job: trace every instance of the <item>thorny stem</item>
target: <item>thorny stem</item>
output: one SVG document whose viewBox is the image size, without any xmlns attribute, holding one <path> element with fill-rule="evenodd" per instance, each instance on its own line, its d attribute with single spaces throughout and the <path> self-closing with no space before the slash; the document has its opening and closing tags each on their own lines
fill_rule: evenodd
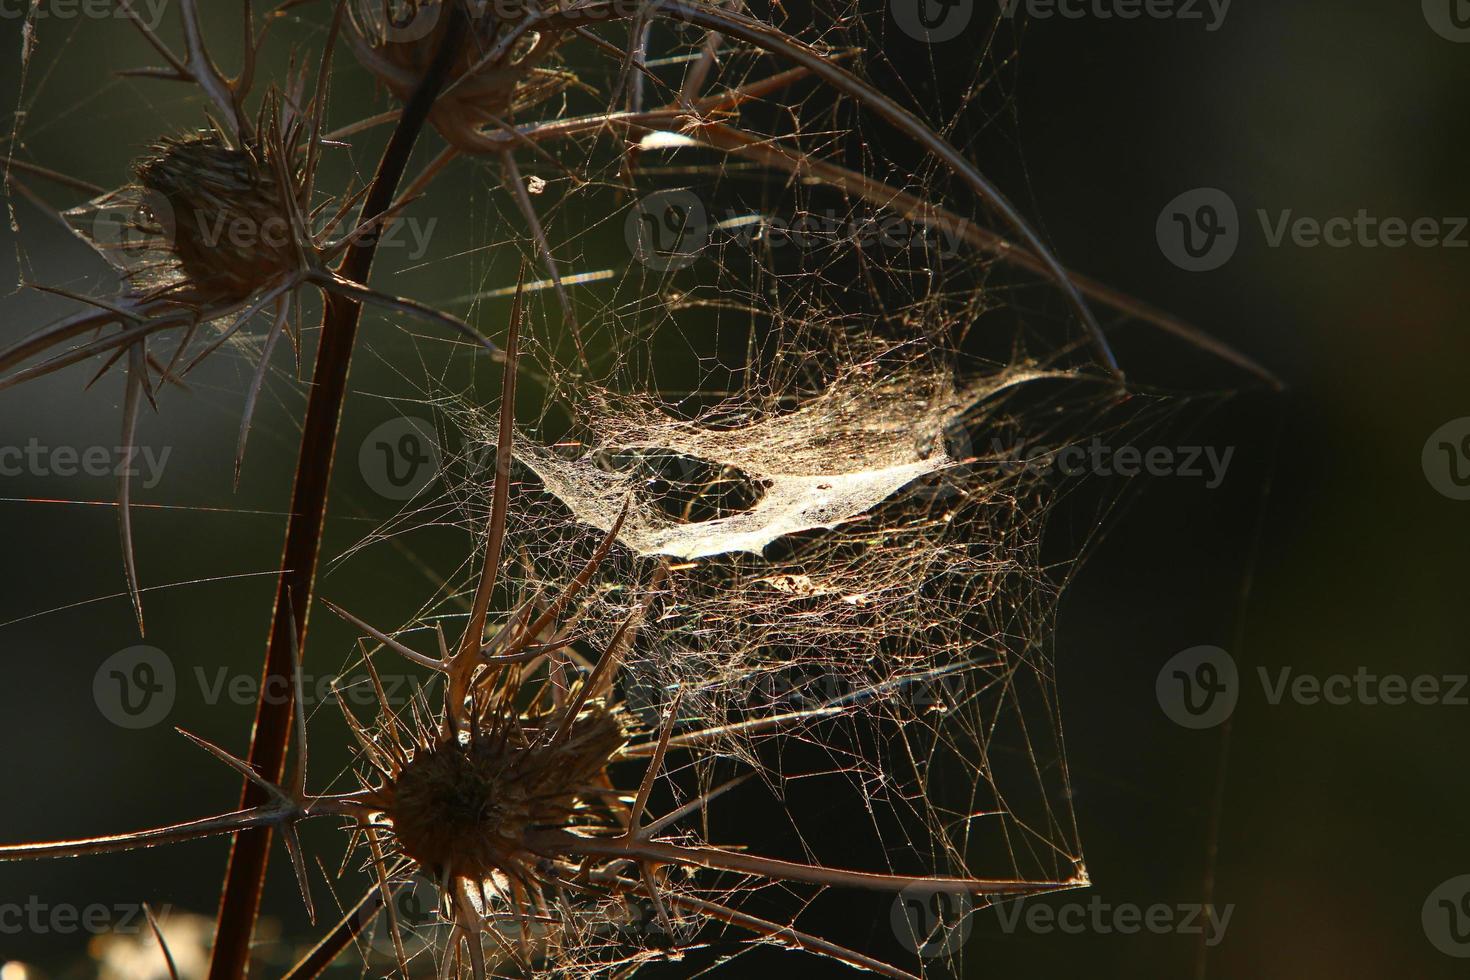
<svg viewBox="0 0 1470 980">
<path fill-rule="evenodd" d="M 256 807 L 145 830 L 95 837 L 22 844 L 0 844 L 0 862 L 77 857 L 137 850 L 236 832 L 246 828 L 287 824 L 314 817 L 335 816 L 361 820 L 367 812 L 360 794 L 295 798 L 274 787 L 267 794 L 269 802 Z M 189 738 L 212 752 L 218 752 L 221 760 L 236 765 L 244 764 L 194 736 Z"/>
<path fill-rule="evenodd" d="M 561 831 L 549 830 L 534 835 L 526 842 L 530 849 L 545 853 L 561 853 L 582 856 L 594 855 L 663 863 L 671 863 L 754 875 L 777 880 L 806 882 L 830 886 L 896 892 L 917 886 L 929 893 L 981 895 L 1023 894 L 1080 887 L 1084 880 L 1046 881 L 1015 879 L 984 879 L 894 875 L 791 862 L 708 846 L 689 847 L 634 838 L 601 838 L 583 837 Z"/>
<path fill-rule="evenodd" d="M 78 857 L 158 846 L 192 840 L 249 827 L 272 826 L 289 817 L 294 809 L 277 802 L 273 805 L 254 807 L 226 814 L 171 825 L 146 831 L 92 838 L 0 847 L 0 861 Z"/>
<path fill-rule="evenodd" d="M 170 980 L 179 980 L 177 966 L 171 951 L 168 946 L 158 921 L 149 905 L 144 902 L 143 909 L 155 940 L 164 958 Z"/>
<path fill-rule="evenodd" d="M 804 178 L 816 178 L 847 193 L 956 238 L 1012 264 L 1041 275 L 1049 272 L 1045 260 L 1024 248 L 1015 246 L 1001 235 L 930 202 L 834 163 L 784 148 L 777 143 L 720 122 L 712 122 L 692 115 L 679 118 L 692 138 L 723 151 L 747 157 Z M 1069 270 L 1072 283 L 1088 298 L 1160 328 L 1256 376 L 1278 391 L 1284 384 L 1264 366 L 1213 337 L 1167 313 L 1099 281 Z M 649 131 L 635 116 L 607 117 L 634 130 Z"/>
<path fill-rule="evenodd" d="M 719 904 L 684 895 L 671 894 L 663 897 L 668 904 L 701 913 L 729 924 L 815 954 L 833 959 L 860 970 L 899 980 L 919 980 L 914 975 L 891 965 L 783 924 L 759 918 Z"/>
<path fill-rule="evenodd" d="M 608 112 L 518 126 L 503 125 L 497 130 L 481 134 L 484 143 L 504 152 L 519 144 L 537 147 L 543 141 L 563 139 L 615 125 L 646 134 L 660 127 L 681 126 L 681 133 L 722 151 L 745 156 L 805 178 L 814 178 L 943 233 L 949 234 L 1006 262 L 1044 276 L 1050 273 L 1045 260 L 997 233 L 919 197 L 832 162 L 782 147 L 776 142 L 744 132 L 726 123 L 711 121 L 715 113 L 762 96 L 811 74 L 809 68 L 799 67 L 696 101 L 691 98 L 699 84 L 685 85 L 678 104 L 639 111 Z M 1180 318 L 1089 276 L 1068 269 L 1072 284 L 1088 299 L 1174 335 L 1188 343 L 1250 373 L 1279 392 L 1285 384 L 1260 363 Z M 415 180 L 404 196 L 417 197 L 445 165 L 464 151 L 450 145 Z M 398 118 L 400 111 L 394 109 L 332 132 L 327 138 L 335 140 Z"/>
<path fill-rule="evenodd" d="M 283 980 L 312 980 L 326 970 L 347 947 L 365 930 L 372 924 L 378 913 L 385 906 L 384 895 L 377 889 L 371 889 L 351 908 L 345 914 L 333 930 L 296 965 L 284 975 Z"/>
<path fill-rule="evenodd" d="M 362 313 L 362 303 L 334 292 L 326 294 L 321 336 L 306 413 L 277 590 L 249 759 L 251 765 L 273 783 L 281 781 L 293 714 L 292 697 L 265 697 L 266 691 L 293 689 L 283 682 L 295 668 L 293 622 L 298 624 L 303 655 L 326 510 L 332 464 L 344 399 L 350 359 Z M 245 975 L 255 920 L 258 913 L 272 834 L 269 827 L 245 831 L 235 838 L 224 882 L 209 976 L 213 980 L 235 980 Z M 374 217 L 390 208 L 417 139 L 443 86 L 464 29 L 463 12 L 455 5 L 438 53 L 403 110 L 363 205 L 362 214 Z M 371 234 L 360 239 L 345 253 L 337 271 L 339 277 L 361 285 L 368 281 L 379 237 Z M 246 783 L 241 808 L 262 804 L 266 795 L 255 783 Z"/>
<path fill-rule="evenodd" d="M 917 141 L 971 188 L 1039 260 L 1080 317 L 1100 362 L 1121 385 L 1124 376 L 1097 320 L 1065 268 L 1013 205 L 961 152 L 938 135 L 910 111 L 821 52 L 777 29 L 748 17 L 695 0 L 664 0 L 653 7 L 653 15 L 667 20 L 682 21 L 740 39 L 756 47 L 788 59 L 875 112 L 901 132 Z M 593 12 L 611 19 L 626 15 L 606 0 L 593 0 L 568 8 L 559 8 L 526 18 L 500 38 L 483 60 L 492 61 L 505 57 L 522 36 L 545 25 L 553 27 Z"/>
<path fill-rule="evenodd" d="M 659 15 L 692 22 L 787 57 L 838 89 L 855 97 L 901 131 L 914 138 L 962 178 L 1041 261 L 1079 315 L 1104 366 L 1121 382 L 1123 373 L 1096 320 L 1066 270 L 1013 205 L 958 150 L 938 136 L 908 110 L 844 68 L 804 44 L 767 25 L 732 12 L 684 0 L 666 0 L 658 9 Z"/>
</svg>

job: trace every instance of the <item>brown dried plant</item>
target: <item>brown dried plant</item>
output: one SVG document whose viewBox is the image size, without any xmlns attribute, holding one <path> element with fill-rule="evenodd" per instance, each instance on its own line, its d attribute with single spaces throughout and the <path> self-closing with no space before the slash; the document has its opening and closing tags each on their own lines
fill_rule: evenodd
<svg viewBox="0 0 1470 980">
<path fill-rule="evenodd" d="M 672 871 L 725 872 L 767 881 L 897 892 L 920 885 L 929 893 L 1000 896 L 1082 886 L 1086 878 L 1048 881 L 901 876 L 779 860 L 688 839 L 675 829 L 748 779 L 747 775 L 707 790 L 671 812 L 650 819 L 649 799 L 669 752 L 697 752 L 716 732 L 696 729 L 674 735 L 680 700 L 676 692 L 659 732 L 638 732 L 632 715 L 618 702 L 615 683 L 621 655 L 633 640 L 657 593 L 658 580 L 595 659 L 578 655 L 567 615 L 614 545 L 622 521 L 616 523 L 568 587 L 544 605 L 534 595 L 492 629 L 488 617 L 503 559 L 519 329 L 513 320 L 507 344 L 497 472 L 480 576 L 465 633 L 451 646 L 440 631 L 437 655 L 419 652 L 335 606 L 331 607 L 386 648 L 445 676 L 442 705 L 432 707 L 420 690 L 406 721 L 389 700 L 370 655 L 364 659 L 379 700 L 379 717 L 366 726 L 339 702 L 361 749 L 360 789 L 347 794 L 314 794 L 307 789 L 307 740 L 299 669 L 296 695 L 297 765 L 286 785 L 263 779 L 247 762 L 187 731 L 182 734 L 267 792 L 269 802 L 232 813 L 149 830 L 85 840 L 0 846 L 0 860 L 72 857 L 169 844 L 251 828 L 275 827 L 282 835 L 308 909 L 315 916 L 297 825 L 315 816 L 341 817 L 366 851 L 391 917 L 394 880 L 416 871 L 438 884 L 443 917 L 453 926 L 442 968 L 456 975 L 464 965 L 477 980 L 493 975 L 539 975 L 578 964 L 587 952 L 567 949 L 610 918 L 609 908 L 634 899 L 651 902 L 668 937 L 700 933 L 699 920 L 722 924 L 885 976 L 910 978 L 906 970 L 706 897 L 673 877 Z M 288 973 L 291 978 L 313 976 L 372 920 L 361 903 L 327 941 Z M 616 771 L 634 760 L 647 760 L 638 783 L 623 783 Z M 401 975 L 411 970 L 396 925 L 391 925 Z M 792 726 L 802 719 L 800 713 L 764 720 L 768 727 Z"/>
<path fill-rule="evenodd" d="M 105 354 L 100 375 L 120 360 L 127 374 L 122 446 L 130 453 L 143 398 L 155 405 L 158 384 L 177 383 L 265 310 L 273 317 L 244 406 L 236 454 L 237 481 L 257 397 L 275 344 L 288 334 L 299 351 L 299 325 L 291 320 L 295 291 L 305 285 L 445 323 L 493 351 L 493 346 L 457 318 L 406 299 L 389 296 L 336 274 L 331 267 L 352 244 L 374 235 L 402 204 L 361 220 L 344 233 L 343 226 L 367 190 L 340 200 L 317 193 L 326 87 L 330 76 L 332 43 L 328 40 L 309 99 L 305 68 L 282 88 L 268 90 L 253 121 L 243 109 L 253 83 L 258 37 L 250 33 L 252 19 L 246 3 L 246 65 L 238 79 L 224 79 L 206 50 L 193 3 L 182 4 L 188 57 L 177 56 L 124 2 L 121 6 L 170 67 L 141 73 L 198 84 L 216 108 L 209 129 L 180 138 L 166 137 L 134 165 L 134 182 L 67 213 L 82 235 L 119 268 L 119 294 L 98 299 L 40 285 L 36 287 L 83 302 L 88 308 L 0 349 L 0 390 Z M 119 510 L 127 583 L 142 631 L 143 612 L 132 543 L 129 476 L 120 479 Z M 176 334 L 178 340 L 166 363 L 150 351 L 150 341 L 160 334 Z M 85 335 L 116 329 L 12 372 L 18 365 Z M 203 327 L 208 329 L 200 350 L 189 352 Z M 244 227 L 246 236 L 234 239 L 230 230 Z"/>
<path fill-rule="evenodd" d="M 740 648 L 678 658 L 662 643 L 641 667 L 664 691 L 656 725 L 628 704 L 627 662 L 651 616 L 711 587 L 689 569 L 712 552 L 650 544 L 657 523 L 629 496 L 613 516 L 595 494 L 560 493 L 560 521 L 599 533 L 591 557 L 547 596 L 512 569 L 510 486 L 514 455 L 550 488 L 560 463 L 544 445 L 519 453 L 515 395 L 523 354 L 524 264 L 503 352 L 460 318 L 369 285 L 379 236 L 460 156 L 491 160 L 525 227 L 524 250 L 545 268 L 577 360 L 557 364 L 553 341 L 539 337 L 553 389 L 592 411 L 612 411 L 611 376 L 631 358 L 600 356 L 516 156 L 533 155 L 580 187 L 593 181 L 563 158 L 603 142 L 617 149 L 622 187 L 632 187 L 644 151 L 675 143 L 888 212 L 1052 283 L 1075 315 L 1075 334 L 1059 352 L 1026 356 L 977 387 L 863 381 L 899 343 L 850 340 L 841 317 L 800 328 L 816 353 L 843 348 L 834 373 L 860 391 L 795 442 L 778 432 L 766 457 L 795 454 L 821 439 L 844 447 L 899 441 L 898 412 L 944 423 L 1036 379 L 1091 380 L 1115 403 L 1127 387 L 1090 300 L 1166 330 L 1272 382 L 1251 360 L 1157 310 L 1065 269 L 1015 207 L 968 157 L 897 100 L 846 66 L 854 49 L 806 42 L 732 2 L 574 0 L 488 5 L 467 0 L 337 0 L 309 89 L 307 68 L 293 69 L 247 110 L 266 33 L 246 0 L 242 72 L 227 79 L 205 49 L 196 0 L 179 0 L 185 50 L 179 55 L 123 0 L 117 3 L 166 64 L 132 74 L 192 84 L 205 96 L 210 118 L 193 133 L 160 136 L 126 185 L 66 215 L 118 267 L 117 294 L 102 298 L 63 293 L 87 307 L 0 350 L 0 389 L 98 357 L 127 371 L 123 443 L 132 446 L 141 407 L 264 315 L 269 323 L 246 396 L 236 455 L 236 477 L 271 354 L 282 336 L 303 350 L 296 292 L 313 286 L 324 303 L 264 670 L 297 690 L 294 700 L 261 700 L 246 757 L 187 735 L 246 780 L 239 810 L 121 836 L 0 846 L 0 860 L 82 856 L 231 834 L 235 841 L 217 923 L 211 977 L 245 975 L 273 833 L 280 833 L 309 911 L 314 907 L 298 825 L 316 816 L 339 818 L 377 883 L 288 975 L 316 977 L 386 909 L 398 972 L 409 977 L 413 958 L 392 918 L 394 893 L 417 873 L 435 882 L 450 939 L 434 951 L 440 976 L 628 975 L 645 963 L 676 958 L 709 928 L 729 928 L 890 977 L 912 977 L 906 969 L 742 908 L 741 897 L 763 889 L 855 889 L 999 897 L 1086 885 L 1080 854 L 1056 842 L 1066 821 L 1046 808 L 1047 827 L 1033 829 L 1046 873 L 905 875 L 783 860 L 708 841 L 689 826 L 760 770 L 731 745 L 756 733 L 778 741 L 820 720 L 881 714 L 873 705 L 910 678 L 955 673 L 1013 699 L 1012 677 L 1038 655 L 1025 636 L 1019 661 L 996 649 L 1012 625 L 996 610 L 993 635 L 978 637 L 933 621 L 903 626 L 945 634 L 931 649 L 895 652 L 876 641 L 843 663 L 877 674 L 861 691 L 804 708 L 727 716 L 719 699 L 777 664 L 831 666 L 838 658 L 792 639 L 779 620 L 830 596 L 845 629 L 888 629 L 881 596 L 814 580 L 798 562 L 751 571 L 733 561 L 729 577 L 779 596 L 769 619 L 745 617 Z M 458 641 L 426 655 L 335 605 L 330 607 L 378 644 L 443 678 L 442 702 L 395 710 L 367 653 L 379 714 L 366 724 L 341 705 L 360 749 L 359 788 L 342 794 L 309 792 L 301 676 L 337 433 L 363 302 L 446 325 L 504 364 L 490 499 L 468 621 Z M 1033 528 L 1004 526 L 993 541 L 955 542 L 960 514 L 1002 504 L 1013 514 L 1030 504 L 1022 489 L 991 479 L 886 523 L 886 502 L 914 477 L 938 471 L 943 453 L 928 445 L 897 460 L 869 505 L 800 525 L 797 532 L 853 526 L 843 549 L 869 548 L 916 579 L 883 583 L 892 593 L 919 594 L 919 572 L 948 555 L 982 585 L 930 598 L 926 609 L 994 601 L 1008 579 L 1033 573 Z M 953 203 L 878 179 L 802 142 L 746 129 L 741 115 L 811 81 L 885 122 L 935 161 L 1001 226 L 997 232 Z M 398 105 L 332 130 L 326 123 L 334 49 L 341 40 Z M 394 127 L 372 179 L 358 191 L 325 191 L 318 180 L 324 149 L 380 125 Z M 653 817 L 649 803 L 671 757 L 682 752 L 703 775 L 716 757 L 752 767 Z M 947 298 L 869 314 L 925 338 L 982 308 L 973 287 L 952 310 Z M 976 794 L 952 808 L 914 803 L 944 842 L 932 849 L 962 867 L 972 822 L 986 816 Z M 954 706 L 899 717 L 946 746 L 986 746 L 990 716 L 963 730 Z M 651 68 L 649 33 L 657 22 L 697 35 L 671 87 Z M 631 903 L 652 905 L 662 942 L 609 942 L 606 924 Z M 763 424 L 801 416 L 780 401 L 811 389 L 799 363 L 770 389 Z M 607 449 L 663 450 L 654 425 L 628 414 Z M 125 478 L 118 494 L 127 585 L 143 628 Z M 614 585 L 639 596 L 610 628 L 593 580 L 622 578 Z M 431 162 L 409 179 L 410 154 L 430 130 L 444 142 Z M 236 223 L 285 233 L 223 243 L 208 230 Z M 569 68 L 572 56 L 607 64 L 610 93 Z M 576 116 L 563 110 L 575 91 L 607 96 L 605 110 Z M 717 444 L 728 427 L 670 427 L 688 444 Z M 762 315 L 756 287 L 718 301 Z M 12 160 L 12 171 L 80 185 L 37 165 Z M 313 0 L 288 0 L 262 21 L 273 26 Z M 697 619 L 715 607 L 690 601 L 665 616 Z M 763 70 L 726 75 L 736 50 Z M 853 772 L 881 773 L 887 760 L 869 757 Z M 993 783 L 990 759 L 975 759 L 976 778 Z M 889 415 L 843 421 L 854 405 Z M 627 570 L 653 557 L 656 570 L 637 580 Z M 654 296 L 666 312 L 693 294 Z M 826 492 L 824 469 L 797 475 Z M 166 358 L 156 353 L 163 335 L 177 338 Z M 920 784 L 928 760 L 907 758 Z M 515 601 L 496 616 L 497 594 Z M 296 762 L 285 768 L 294 729 Z M 602 35 L 620 26 L 622 45 Z"/>
</svg>

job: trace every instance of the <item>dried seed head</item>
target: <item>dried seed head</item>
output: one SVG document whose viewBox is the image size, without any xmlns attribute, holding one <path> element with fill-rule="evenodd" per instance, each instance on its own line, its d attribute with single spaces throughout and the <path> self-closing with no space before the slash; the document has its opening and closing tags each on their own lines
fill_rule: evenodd
<svg viewBox="0 0 1470 980">
<path fill-rule="evenodd" d="M 431 112 L 431 121 L 444 138 L 469 153 L 486 148 L 479 129 L 503 120 L 577 83 L 574 75 L 548 67 L 562 41 L 562 31 L 526 32 L 500 58 L 486 60 L 498 43 L 531 12 L 523 0 L 499 0 L 495 4 L 465 3 L 469 24 L 468 39 L 461 44 L 449 69 L 446 88 Z M 447 14 L 451 0 L 359 0 L 353 10 L 351 42 L 358 59 L 401 101 L 408 100 L 439 51 L 450 20 Z"/>
<path fill-rule="evenodd" d="M 287 197 L 274 172 L 252 150 L 229 147 L 215 134 L 203 134 L 180 140 L 163 140 L 154 147 L 152 154 L 135 163 L 135 178 L 146 191 L 156 221 L 185 277 L 203 297 L 213 301 L 239 301 L 296 268 L 297 262 Z"/>
<path fill-rule="evenodd" d="M 626 714 L 619 708 L 592 702 L 577 716 L 560 739 L 553 737 L 554 716 L 524 716 L 514 719 L 483 718 L 471 738 L 443 737 L 421 746 L 382 790 L 383 808 L 404 853 L 437 875 L 452 867 L 455 874 L 482 879 L 524 863 L 523 835 L 534 828 L 606 826 L 608 816 L 589 796 L 614 755 L 627 741 Z"/>
</svg>

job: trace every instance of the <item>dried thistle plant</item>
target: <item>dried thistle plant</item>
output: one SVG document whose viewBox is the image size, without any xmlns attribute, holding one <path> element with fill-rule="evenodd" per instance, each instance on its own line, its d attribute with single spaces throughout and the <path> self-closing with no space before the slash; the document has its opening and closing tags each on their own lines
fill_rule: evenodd
<svg viewBox="0 0 1470 980">
<path fill-rule="evenodd" d="M 301 821 L 337 817 L 375 883 L 288 976 L 318 976 L 385 910 L 399 974 L 421 970 L 392 900 L 416 874 L 434 881 L 448 935 L 426 949 L 438 976 L 619 976 L 682 956 L 725 929 L 895 978 L 919 972 L 801 929 L 801 911 L 828 889 L 968 895 L 974 904 L 1088 883 L 1070 800 L 1046 636 L 1058 589 L 1040 552 L 1041 529 L 1055 493 L 982 445 L 955 443 L 955 431 L 1045 438 L 1102 426 L 1129 391 L 1089 299 L 1158 326 L 1269 380 L 1250 360 L 1187 326 L 1068 270 L 968 156 L 848 64 L 863 54 L 839 16 L 802 38 L 734 4 L 677 0 L 623 7 L 605 0 L 504 6 L 447 0 L 286 2 L 263 23 L 288 24 L 300 8 L 331 8 L 314 80 L 295 68 L 246 114 L 264 32 L 244 1 L 244 68 L 227 80 L 206 51 L 194 0 L 179 3 L 187 53 L 177 56 L 124 0 L 119 4 L 167 64 L 142 74 L 197 86 L 213 117 L 192 134 L 161 134 L 127 187 L 67 213 L 85 229 L 121 208 L 125 233 L 96 243 L 119 261 L 119 292 L 0 350 L 1 388 L 91 359 L 126 360 L 125 441 L 131 446 L 142 402 L 267 319 L 246 397 L 235 468 L 279 337 L 304 348 L 295 293 L 315 286 L 325 303 L 266 658 L 266 676 L 294 682 L 295 700 L 261 700 L 246 757 L 189 736 L 247 780 L 238 811 L 137 833 L 0 847 L 0 860 L 77 856 L 234 834 L 210 975 L 245 974 L 272 833 L 279 833 L 314 916 Z M 442 700 L 394 708 L 365 652 L 380 710 L 365 724 L 342 705 L 359 751 L 355 790 L 309 792 L 301 678 L 334 450 L 363 303 L 449 325 L 478 348 L 500 351 L 460 317 L 370 286 L 377 239 L 463 157 L 494 166 L 518 282 L 474 298 L 514 294 L 498 408 L 466 392 L 439 399 L 475 449 L 493 446 L 494 478 L 472 471 L 431 524 L 459 523 L 475 536 L 480 559 L 460 640 L 427 654 L 347 611 L 331 607 L 377 644 L 442 678 Z M 719 197 L 751 171 L 766 178 L 760 210 L 716 225 L 767 228 L 769 211 L 814 214 L 818 196 L 886 213 L 963 246 L 960 255 L 921 249 L 875 263 L 845 240 L 800 254 L 707 241 L 661 268 L 636 259 L 601 301 L 577 295 L 598 222 L 567 218 L 565 203 L 579 194 L 617 215 L 644 183 Z M 796 780 L 832 778 L 873 825 L 892 867 L 880 871 L 760 856 L 751 841 L 711 842 L 710 814 L 763 786 L 778 801 Z M 1074 314 L 1062 338 L 1018 327 L 978 356 L 967 348 L 1006 301 L 989 285 L 997 262 L 1043 278 Z M 852 163 L 840 118 L 848 110 L 882 119 L 930 161 L 909 181 Z M 326 122 L 339 40 L 393 101 L 385 111 L 329 129 Z M 358 192 L 320 187 L 322 156 L 344 141 L 392 124 L 377 171 Z M 630 904 L 647 903 L 660 925 L 658 940 L 610 927 Z M 119 499 L 129 591 L 142 623 L 125 481 Z M 818 82 L 836 103 L 829 120 L 810 121 L 796 89 Z M 517 420 L 517 377 L 545 385 L 537 414 Z M 825 752 L 825 771 L 786 770 L 788 745 Z M 559 323 L 528 329 L 532 295 L 554 295 Z M 286 234 L 223 243 L 206 232 L 236 223 Z M 689 385 L 660 383 L 660 356 L 674 346 Z M 411 153 L 432 132 L 443 144 L 411 179 Z M 821 821 L 786 813 L 804 846 Z M 165 361 L 148 344 L 164 332 L 179 338 Z M 946 686 L 923 703 L 902 695 L 942 679 Z M 781 899 L 793 906 L 777 917 L 749 907 Z M 654 816 L 656 788 L 678 801 Z M 545 268 L 545 281 L 526 282 L 528 262 Z M 297 765 L 285 768 L 293 728 Z"/>
<path fill-rule="evenodd" d="M 396 208 L 366 218 L 343 235 L 342 225 L 367 190 L 340 200 L 316 195 L 326 85 L 330 76 L 332 44 L 326 45 L 311 98 L 307 98 L 305 71 L 263 97 L 258 117 L 250 121 L 242 108 L 253 83 L 257 37 L 246 34 L 246 67 L 238 79 L 225 80 L 206 50 L 193 4 L 182 4 L 188 55 L 179 57 L 124 3 L 123 8 L 170 66 L 144 73 L 198 84 L 209 96 L 218 115 L 210 129 L 181 138 L 165 137 L 134 166 L 135 182 L 66 213 L 82 235 L 119 268 L 118 295 L 98 299 L 47 287 L 91 307 L 0 349 L 0 390 L 104 354 L 103 371 L 123 358 L 128 380 L 123 412 L 123 448 L 130 453 L 143 397 L 157 407 L 154 391 L 159 384 L 179 382 L 264 310 L 272 316 L 257 371 L 246 398 L 236 456 L 237 481 L 255 404 L 270 356 L 279 337 L 290 334 L 299 350 L 299 327 L 290 320 L 295 290 L 310 286 L 443 322 L 492 350 L 493 346 L 456 318 L 406 299 L 388 296 L 335 274 L 330 267 L 353 243 L 375 234 Z M 127 580 L 141 631 L 143 612 L 132 544 L 129 479 L 125 471 L 120 484 L 119 507 Z M 180 335 L 166 364 L 149 351 L 149 341 L 162 332 Z M 57 353 L 50 352 L 78 338 L 113 326 L 115 331 Z M 185 360 L 201 328 L 207 330 L 202 347 Z M 12 368 L 41 354 L 50 354 L 22 371 Z"/>
<path fill-rule="evenodd" d="M 538 105 L 579 82 L 575 73 L 551 67 L 566 32 L 556 29 L 520 37 L 507 51 L 498 51 L 501 40 L 535 12 L 532 4 L 497 4 L 493 16 L 483 11 L 472 19 L 465 39 L 459 44 L 447 72 L 448 83 L 429 114 L 432 124 L 450 145 L 467 152 L 496 152 L 501 147 L 481 131 Z M 351 8 L 351 27 L 347 37 L 357 59 L 399 100 L 408 100 L 439 52 L 451 21 L 441 0 L 412 0 L 406 3 L 381 4 L 373 0 L 359 0 Z"/>
<path fill-rule="evenodd" d="M 910 977 L 904 970 L 710 897 L 696 882 L 700 873 L 730 873 L 747 880 L 898 892 L 917 885 L 936 893 L 998 896 L 1082 886 L 1086 877 L 1051 881 L 902 876 L 779 860 L 692 840 L 679 826 L 746 781 L 748 774 L 708 790 L 668 813 L 649 820 L 649 798 L 670 752 L 698 752 L 725 732 L 709 727 L 673 733 L 682 716 L 677 691 L 658 733 L 636 732 L 634 718 L 617 700 L 619 666 L 657 596 L 668 565 L 661 566 L 651 589 L 594 659 L 577 655 L 575 633 L 564 617 L 602 565 L 623 526 L 619 518 L 568 588 L 542 605 L 534 595 L 488 632 L 489 606 L 502 568 L 518 340 L 512 324 L 499 437 L 500 458 L 482 568 L 464 635 L 452 646 L 441 637 L 437 655 L 425 655 L 339 609 L 340 613 L 391 651 L 444 675 L 443 703 L 433 708 L 420 691 L 405 720 L 389 701 L 370 656 L 364 659 L 379 700 L 379 718 L 366 727 L 341 703 L 361 750 L 360 790 L 341 794 L 312 794 L 307 788 L 304 696 L 297 690 L 298 757 L 293 777 L 285 786 L 263 779 L 243 760 L 185 731 L 186 736 L 269 793 L 269 803 L 226 815 L 100 839 L 0 846 L 0 860 L 73 857 L 184 841 L 249 828 L 276 827 L 283 836 L 308 909 L 315 915 L 297 824 L 314 816 L 341 817 L 369 854 L 385 908 L 392 909 L 391 889 L 407 870 L 438 882 L 443 917 L 452 925 L 448 948 L 436 950 L 441 971 L 457 975 L 465 965 L 473 977 L 581 975 L 679 954 L 679 949 L 639 949 L 587 942 L 609 919 L 609 907 L 637 899 L 652 903 L 667 937 L 701 934 L 701 922 L 719 923 L 885 976 Z M 309 976 L 347 943 L 370 919 L 357 914 L 288 976 Z M 763 718 L 761 725 L 776 731 L 827 710 Z M 619 763 L 647 759 L 637 784 L 620 780 Z M 395 939 L 400 973 L 412 975 L 401 939 Z M 677 870 L 691 871 L 691 882 L 677 879 Z"/>
</svg>

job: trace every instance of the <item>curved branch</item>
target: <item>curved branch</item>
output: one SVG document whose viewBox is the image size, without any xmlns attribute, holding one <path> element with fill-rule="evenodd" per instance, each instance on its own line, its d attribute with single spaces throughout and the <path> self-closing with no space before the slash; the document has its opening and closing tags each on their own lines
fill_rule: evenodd
<svg viewBox="0 0 1470 980">
<path fill-rule="evenodd" d="M 906 108 L 818 50 L 780 30 L 740 14 L 691 0 L 662 0 L 651 7 L 650 16 L 693 24 L 746 42 L 771 53 L 785 57 L 876 112 L 898 130 L 917 141 L 966 183 L 1040 261 L 1082 320 L 1100 360 L 1120 382 L 1124 376 L 1100 326 L 1068 272 L 1008 198 L 957 149 Z M 486 58 L 504 58 L 523 34 L 540 29 L 553 30 L 594 18 L 610 20 L 628 16 L 609 0 L 594 1 L 527 18 L 501 38 Z"/>
<path fill-rule="evenodd" d="M 197 839 L 257 827 L 270 826 L 281 822 L 296 812 L 296 808 L 276 803 L 152 829 L 122 834 L 52 842 L 0 845 L 0 861 L 12 861 L 53 858 L 67 858 L 134 850 Z"/>
<path fill-rule="evenodd" d="M 692 847 L 626 838 L 586 838 L 560 831 L 546 831 L 529 836 L 527 846 L 536 852 L 621 858 L 723 870 L 781 880 L 900 893 L 907 888 L 921 888 L 928 893 L 983 895 L 1020 895 L 1082 887 L 1088 884 L 1084 878 L 1056 881 L 910 876 L 832 868 L 768 858 L 706 846 Z"/>
</svg>

